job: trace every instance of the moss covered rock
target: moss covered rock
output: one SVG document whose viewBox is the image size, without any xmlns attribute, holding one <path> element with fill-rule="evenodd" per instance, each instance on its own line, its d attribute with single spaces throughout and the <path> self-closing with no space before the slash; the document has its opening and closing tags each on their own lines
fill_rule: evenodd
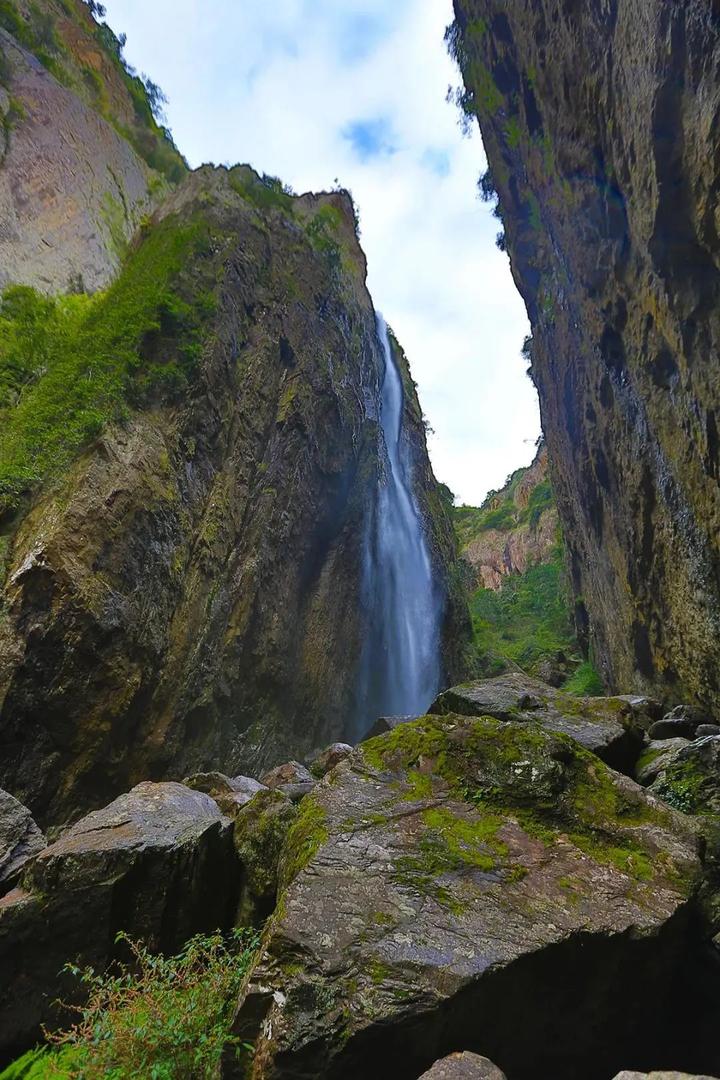
<svg viewBox="0 0 720 1080">
<path fill-rule="evenodd" d="M 279 790 L 269 790 L 258 792 L 237 814 L 234 829 L 234 845 L 241 867 L 240 892 L 237 921 L 239 925 L 259 925 L 274 909 L 277 897 L 281 855 L 288 832 L 297 816 L 298 810 L 289 797 Z"/>
<path fill-rule="evenodd" d="M 696 836 L 685 820 L 567 737 L 532 724 L 450 714 L 425 717 L 363 744 L 304 800 L 284 846 L 280 900 L 236 1017 L 236 1035 L 257 1043 L 250 1075 L 264 1080 L 294 1077 L 413 1079 L 458 1045 L 489 1056 L 512 1077 L 605 1078 L 627 1061 L 664 1046 L 678 987 L 708 933 L 689 919 L 700 873 Z M 692 996 L 700 1032 L 703 1006 Z M 517 1038 L 517 1018 L 522 1015 L 523 1037 Z"/>
<path fill-rule="evenodd" d="M 644 733 L 654 712 L 643 698 L 578 697 L 555 689 L 522 673 L 514 672 L 493 679 L 481 680 L 454 687 L 442 693 L 431 706 L 430 713 L 442 714 L 452 712 L 473 716 L 491 716 L 504 721 L 526 721 L 535 723 L 550 732 L 557 732 L 570 736 L 614 767 L 625 772 L 630 772 L 643 744 Z"/>
</svg>

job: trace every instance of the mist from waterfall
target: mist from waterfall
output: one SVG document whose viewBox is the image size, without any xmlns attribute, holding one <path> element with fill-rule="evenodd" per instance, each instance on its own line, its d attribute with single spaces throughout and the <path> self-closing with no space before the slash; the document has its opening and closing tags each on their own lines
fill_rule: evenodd
<svg viewBox="0 0 720 1080">
<path fill-rule="evenodd" d="M 386 451 L 374 518 L 367 535 L 364 566 L 363 599 L 369 613 L 368 632 L 361 660 L 355 735 L 361 736 L 380 715 L 422 715 L 438 692 L 440 680 L 440 624 L 443 606 L 441 592 L 434 579 L 426 535 L 412 488 L 412 465 L 410 445 L 403 430 L 404 389 L 383 317 L 377 314 L 377 333 L 385 355 L 380 421 Z"/>
</svg>

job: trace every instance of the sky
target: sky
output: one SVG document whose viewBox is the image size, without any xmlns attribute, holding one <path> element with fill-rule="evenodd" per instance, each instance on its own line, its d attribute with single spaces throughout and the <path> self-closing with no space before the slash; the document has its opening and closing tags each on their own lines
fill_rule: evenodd
<svg viewBox="0 0 720 1080">
<path fill-rule="evenodd" d="M 512 281 L 507 257 L 494 246 L 499 223 L 477 196 L 477 182 L 486 165 L 479 132 L 463 138 L 456 106 L 446 101 L 447 86 L 460 80 L 442 37 L 452 17 L 451 0 L 151 0 L 106 0 L 107 20 L 116 33 L 127 33 L 126 60 L 161 86 L 169 99 L 166 112 L 175 140 L 191 165 L 246 162 L 289 183 L 296 192 L 330 189 L 338 182 L 351 190 L 360 211 L 361 241 L 368 259 L 368 283 L 376 308 L 382 312 L 406 351 L 430 428 L 429 447 L 435 473 L 456 495 L 458 502 L 477 504 L 518 466 L 530 463 L 540 429 L 537 399 L 519 351 L 528 328 L 524 307 Z"/>
</svg>

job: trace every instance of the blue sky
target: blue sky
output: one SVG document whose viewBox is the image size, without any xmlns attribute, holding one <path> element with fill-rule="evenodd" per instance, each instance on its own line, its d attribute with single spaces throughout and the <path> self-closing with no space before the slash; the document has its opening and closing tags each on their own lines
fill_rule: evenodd
<svg viewBox="0 0 720 1080">
<path fill-rule="evenodd" d="M 337 180 L 351 189 L 360 210 L 362 239 L 369 266 L 368 282 L 375 304 L 393 328 L 409 356 L 425 414 L 434 432 L 428 442 L 436 474 L 464 501 L 477 503 L 515 468 L 530 461 L 539 428 L 537 400 L 519 351 L 528 328 L 524 308 L 511 279 L 507 257 L 494 247 L 498 223 L 476 196 L 476 183 L 486 164 L 478 132 L 463 139 L 454 107 L 444 101 L 448 85 L 458 78 L 443 42 L 443 31 L 452 16 L 450 0 L 223 0 L 106 0 L 108 23 L 128 37 L 125 53 L 130 63 L 160 84 L 168 95 L 167 116 L 177 142 L 192 164 L 245 162 L 281 178 L 299 192 L 331 188 Z"/>
</svg>

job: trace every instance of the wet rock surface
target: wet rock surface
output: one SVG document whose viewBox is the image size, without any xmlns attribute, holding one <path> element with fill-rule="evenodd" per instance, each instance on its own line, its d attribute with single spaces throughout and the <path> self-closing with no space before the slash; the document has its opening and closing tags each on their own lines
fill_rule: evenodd
<svg viewBox="0 0 720 1080">
<path fill-rule="evenodd" d="M 231 826 L 210 796 L 174 783 L 147 783 L 142 783 L 101 810 L 89 814 L 36 856 L 17 888 L 0 900 L 0 1056 L 28 1047 L 39 1034 L 40 1023 L 58 1024 L 58 999 L 72 1000 L 77 983 L 62 970 L 67 961 L 103 969 L 113 957 L 124 956 L 122 943 L 115 942 L 119 930 L 164 951 L 176 951 L 194 933 L 232 925 L 238 894 L 238 870 L 233 850 Z"/>
<path fill-rule="evenodd" d="M 521 673 L 511 673 L 492 679 L 482 680 L 451 688 L 440 695 L 430 708 L 432 714 L 451 712 L 474 716 L 491 716 L 503 721 L 533 721 L 548 731 L 568 735 L 620 771 L 630 772 L 643 744 L 644 730 L 650 719 L 645 699 L 619 698 L 578 698 L 560 691 Z"/>
<path fill-rule="evenodd" d="M 250 1075 L 265 1080 L 299 1076 L 412 1080 L 459 1045 L 489 1057 L 511 1077 L 606 1080 L 628 1060 L 660 1055 L 689 1011 L 694 1011 L 699 1053 L 707 1055 L 707 1012 L 715 1007 L 693 988 L 691 973 L 704 955 L 706 932 L 691 914 L 701 871 L 696 837 L 689 823 L 566 737 L 527 723 L 447 714 L 400 725 L 392 733 L 364 743 L 303 801 L 283 847 L 279 904 L 235 1019 L 235 1035 L 258 1043 Z M 517 1039 L 517 1016 L 523 1015 L 524 1038 Z"/>
<path fill-rule="evenodd" d="M 720 93 L 716 72 L 720 53 L 720 30 L 714 9 L 703 0 L 628 0 L 622 3 L 573 4 L 562 0 L 455 0 L 456 24 L 449 37 L 464 76 L 466 109 L 478 115 L 490 169 L 490 188 L 497 191 L 513 276 L 524 298 L 532 326 L 531 372 L 538 391 L 555 495 L 569 552 L 579 628 L 592 639 L 596 663 L 609 689 L 637 688 L 668 701 L 685 699 L 719 710 L 720 579 L 717 574 L 720 512 L 720 384 L 716 359 L 720 341 L 720 242 L 716 219 Z"/>
<path fill-rule="evenodd" d="M 45 838 L 31 816 L 30 811 L 7 792 L 0 790 L 0 894 L 8 890 L 19 874 L 23 866 L 34 856 L 46 846 Z"/>
</svg>

